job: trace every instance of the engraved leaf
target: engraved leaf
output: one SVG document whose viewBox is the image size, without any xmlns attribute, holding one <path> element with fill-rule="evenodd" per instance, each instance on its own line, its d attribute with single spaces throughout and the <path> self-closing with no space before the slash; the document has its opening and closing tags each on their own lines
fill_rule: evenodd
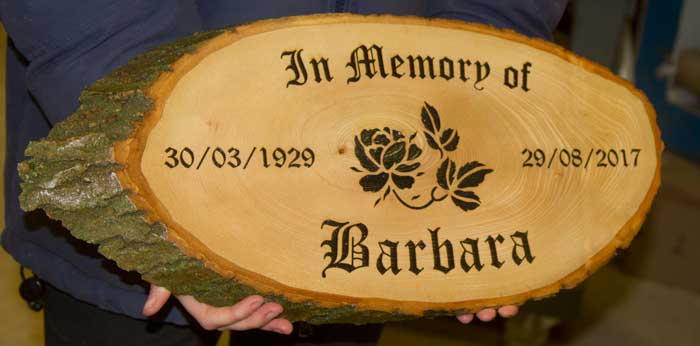
<svg viewBox="0 0 700 346">
<path fill-rule="evenodd" d="M 458 172 L 458 178 L 460 178 L 464 177 L 466 173 L 467 173 L 475 168 L 484 166 L 483 164 L 477 161 L 472 161 L 460 167 L 460 169 Z"/>
<path fill-rule="evenodd" d="M 438 113 L 436 109 L 426 102 L 424 106 L 421 113 L 421 120 L 425 128 L 430 132 L 434 134 L 439 132 L 441 127 Z"/>
<path fill-rule="evenodd" d="M 451 185 L 454 180 L 455 168 L 455 163 L 449 159 L 445 159 L 438 169 L 436 174 L 438 185 L 445 190 L 449 190 Z"/>
<path fill-rule="evenodd" d="M 474 192 L 470 191 L 466 191 L 456 190 L 452 196 L 451 200 L 452 200 L 454 204 L 460 208 L 465 211 L 469 211 L 477 208 L 480 204 L 480 200 L 478 196 Z"/>
<path fill-rule="evenodd" d="M 460 139 L 459 135 L 457 131 L 454 131 L 454 135 L 450 137 L 451 136 L 445 136 L 446 131 L 445 131 L 441 139 L 441 144 L 442 142 L 443 148 L 447 151 L 453 151 L 456 149 Z M 447 130 L 451 130 L 453 129 L 449 129 Z"/>
<path fill-rule="evenodd" d="M 474 161 L 466 164 L 460 168 L 458 175 L 458 188 L 462 189 L 469 187 L 476 187 L 484 181 L 486 175 L 494 171 L 491 169 L 484 169 L 478 170 L 474 172 L 474 168 L 483 167 L 484 165 L 478 162 Z"/>
<path fill-rule="evenodd" d="M 433 136 L 428 132 L 424 131 L 424 134 L 427 142 L 430 147 L 436 150 L 441 150 L 440 147 Z"/>
<path fill-rule="evenodd" d="M 449 128 L 447 129 L 441 133 L 440 140 L 440 144 L 442 144 L 444 146 L 447 142 L 447 141 L 451 139 L 451 137 L 455 131 L 451 128 Z"/>
</svg>

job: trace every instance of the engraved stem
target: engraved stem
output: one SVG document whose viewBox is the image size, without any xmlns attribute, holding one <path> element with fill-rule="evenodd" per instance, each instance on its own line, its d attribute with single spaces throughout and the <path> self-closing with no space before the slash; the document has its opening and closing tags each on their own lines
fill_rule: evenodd
<svg viewBox="0 0 700 346">
<path fill-rule="evenodd" d="M 435 193 L 439 186 L 435 186 L 431 191 L 431 198 L 428 202 L 423 205 L 418 206 L 412 205 L 404 201 L 396 191 L 396 189 L 392 189 L 392 191 L 394 195 L 400 203 L 409 208 L 412 209 L 418 210 L 426 208 L 432 204 L 434 202 L 438 202 L 444 200 L 450 194 L 445 194 L 445 195 L 437 198 L 435 197 Z"/>
</svg>

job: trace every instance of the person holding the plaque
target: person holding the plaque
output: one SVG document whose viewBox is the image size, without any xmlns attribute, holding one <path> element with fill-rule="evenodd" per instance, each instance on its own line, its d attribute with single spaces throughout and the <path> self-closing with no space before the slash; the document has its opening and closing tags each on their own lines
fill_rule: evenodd
<svg viewBox="0 0 700 346">
<path fill-rule="evenodd" d="M 203 345 L 214 344 L 221 330 L 241 331 L 259 329 L 283 334 L 276 339 L 262 332 L 234 335 L 233 344 L 293 344 L 296 340 L 291 322 L 277 317 L 284 311 L 282 306 L 264 301 L 261 296 L 251 296 L 230 307 L 217 308 L 201 303 L 189 295 L 171 299 L 167 289 L 148 285 L 136 275 L 125 272 L 100 255 L 93 246 L 75 239 L 58 223 L 50 220 L 42 213 L 23 213 L 16 200 L 20 192 L 17 163 L 26 159 L 23 152 L 29 141 L 44 137 L 53 126 L 76 110 L 81 90 L 138 54 L 156 46 L 194 33 L 268 18 L 330 12 L 406 15 L 464 20 L 517 31 L 527 36 L 549 39 L 566 6 L 566 0 L 389 0 L 385 1 L 355 0 L 339 1 L 321 0 L 299 1 L 277 0 L 239 1 L 210 0 L 146 1 L 133 0 L 55 1 L 51 0 L 21 1 L 0 0 L 0 18 L 9 36 L 7 61 L 7 151 L 5 172 L 6 228 L 2 235 L 2 246 L 20 263 L 33 271 L 41 281 L 35 280 L 32 285 L 44 286 L 26 297 L 38 308 L 45 306 L 45 332 L 47 345 Z M 376 342 L 381 326 L 351 327 L 322 326 L 314 330 L 308 341 L 336 341 L 351 344 Z M 517 307 L 509 306 L 497 310 L 487 309 L 475 314 L 482 321 L 492 320 L 499 314 L 506 317 L 517 314 Z M 475 316 L 469 314 L 456 317 L 461 323 L 469 323 Z"/>
</svg>

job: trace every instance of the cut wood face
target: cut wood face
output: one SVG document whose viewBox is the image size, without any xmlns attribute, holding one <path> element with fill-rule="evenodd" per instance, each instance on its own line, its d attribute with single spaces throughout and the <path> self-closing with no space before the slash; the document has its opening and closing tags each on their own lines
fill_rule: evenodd
<svg viewBox="0 0 700 346">
<path fill-rule="evenodd" d="M 522 302 L 526 298 L 554 293 L 559 287 L 575 285 L 610 257 L 615 249 L 627 245 L 640 226 L 658 185 L 660 143 L 651 106 L 641 93 L 603 69 L 547 43 L 488 28 L 451 22 L 387 17 L 316 17 L 254 24 L 220 35 L 177 63 L 172 73 L 163 74 L 149 91 L 157 106 L 132 140 L 118 144 L 115 157 L 130 167 L 118 176 L 124 185 L 137 192 L 131 199 L 168 228 L 169 239 L 219 273 L 266 291 L 280 292 L 297 300 L 312 299 L 329 305 L 351 303 L 383 310 L 469 307 Z M 397 301 L 410 302 L 410 308 L 395 306 Z"/>
</svg>

